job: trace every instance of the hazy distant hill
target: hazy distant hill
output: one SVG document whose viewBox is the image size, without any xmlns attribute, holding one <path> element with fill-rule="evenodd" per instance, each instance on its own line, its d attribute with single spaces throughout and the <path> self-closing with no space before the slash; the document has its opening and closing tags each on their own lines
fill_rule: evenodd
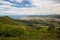
<svg viewBox="0 0 60 40">
<path fill-rule="evenodd" d="M 39 19 L 45 20 L 43 19 L 48 19 L 52 18 L 48 15 L 28 15 L 21 18 L 17 18 L 23 20 L 28 20 L 37 19 L 41 20 Z"/>
<path fill-rule="evenodd" d="M 51 14 L 53 15 L 49 15 L 49 17 L 56 18 L 60 18 L 60 14 Z"/>
<path fill-rule="evenodd" d="M 6 15 L 12 18 L 17 18 L 28 17 L 47 17 L 49 15 Z"/>
</svg>

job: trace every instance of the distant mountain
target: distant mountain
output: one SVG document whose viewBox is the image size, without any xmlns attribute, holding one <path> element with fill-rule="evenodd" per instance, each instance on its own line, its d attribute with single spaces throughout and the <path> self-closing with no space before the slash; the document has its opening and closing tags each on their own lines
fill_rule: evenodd
<svg viewBox="0 0 60 40">
<path fill-rule="evenodd" d="M 48 15 L 29 15 L 25 16 L 21 18 L 18 19 L 23 20 L 29 20 L 36 19 L 40 20 L 43 19 L 41 20 L 48 19 L 52 18 Z"/>
<path fill-rule="evenodd" d="M 60 14 L 51 14 L 53 15 L 49 15 L 49 17 L 56 18 L 60 18 Z"/>
<path fill-rule="evenodd" d="M 7 15 L 8 17 L 16 19 L 20 19 L 31 18 L 60 18 L 60 15 L 56 15 L 54 14 L 52 15 Z"/>
<path fill-rule="evenodd" d="M 47 17 L 48 15 L 7 15 L 7 16 L 9 16 L 10 18 L 19 19 L 19 18 L 23 18 L 23 17 Z M 2 15 L 2 16 L 6 16 L 6 15 Z M 1 15 L 0 15 L 1 16 Z"/>
</svg>

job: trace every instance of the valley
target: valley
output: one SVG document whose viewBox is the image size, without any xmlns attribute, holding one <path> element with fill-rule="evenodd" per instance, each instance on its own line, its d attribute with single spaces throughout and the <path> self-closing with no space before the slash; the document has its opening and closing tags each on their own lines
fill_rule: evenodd
<svg viewBox="0 0 60 40">
<path fill-rule="evenodd" d="M 58 21 L 59 18 L 60 20 L 59 16 L 55 15 L 56 16 L 26 16 L 21 18 L 15 19 L 16 18 L 12 18 L 9 16 L 1 16 L 0 19 L 0 40 L 60 40 L 60 21 Z M 58 20 L 56 20 L 56 19 L 57 19 Z"/>
</svg>

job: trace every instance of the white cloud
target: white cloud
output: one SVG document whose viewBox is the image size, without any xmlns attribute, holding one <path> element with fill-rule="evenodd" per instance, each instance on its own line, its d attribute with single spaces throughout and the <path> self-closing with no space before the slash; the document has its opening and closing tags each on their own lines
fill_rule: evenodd
<svg viewBox="0 0 60 40">
<path fill-rule="evenodd" d="M 59 7 L 60 4 L 58 4 L 55 3 L 51 0 L 31 0 L 31 2 L 34 7 L 28 8 L 20 8 L 12 6 L 10 5 L 14 5 L 16 4 L 12 4 L 12 3 L 0 0 L 0 3 L 4 5 L 0 5 L 0 15 L 34 15 L 32 14 L 36 15 L 45 14 L 50 14 L 55 13 L 60 14 L 60 10 L 59 12 L 60 8 L 60 5 Z M 16 0 L 14 1 L 20 2 L 23 0 Z M 10 0 L 13 1 L 15 0 Z"/>
<path fill-rule="evenodd" d="M 15 0 L 18 2 L 22 2 L 24 0 Z"/>
<path fill-rule="evenodd" d="M 55 4 L 57 5 L 53 5 L 51 8 L 52 11 L 56 14 L 60 14 L 60 4 Z"/>
<path fill-rule="evenodd" d="M 13 1 L 18 2 L 22 2 L 24 0 L 9 0 L 13 2 Z"/>
</svg>

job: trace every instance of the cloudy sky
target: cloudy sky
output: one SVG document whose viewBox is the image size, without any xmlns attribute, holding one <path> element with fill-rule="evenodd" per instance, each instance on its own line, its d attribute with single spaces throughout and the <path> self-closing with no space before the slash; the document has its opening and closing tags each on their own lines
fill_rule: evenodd
<svg viewBox="0 0 60 40">
<path fill-rule="evenodd" d="M 60 0 L 0 0 L 0 15 L 40 15 L 53 14 L 60 14 Z"/>
</svg>

